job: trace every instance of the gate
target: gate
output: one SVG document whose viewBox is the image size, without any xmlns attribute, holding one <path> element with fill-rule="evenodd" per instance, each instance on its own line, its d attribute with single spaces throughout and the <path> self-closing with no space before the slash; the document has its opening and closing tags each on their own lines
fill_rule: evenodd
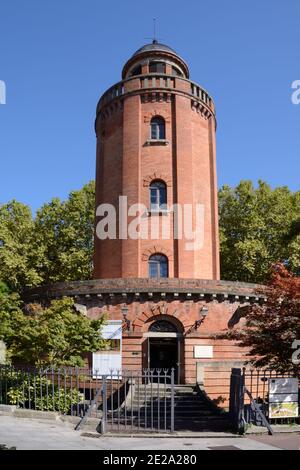
<svg viewBox="0 0 300 470">
<path fill-rule="evenodd" d="M 0 405 L 15 405 L 20 408 L 42 411 L 54 411 L 66 415 L 76 416 L 80 419 L 75 429 L 80 430 L 89 417 L 99 419 L 101 424 L 100 428 L 102 433 L 113 432 L 174 432 L 174 369 L 144 369 L 140 371 L 134 371 L 110 369 L 109 375 L 101 375 L 95 370 L 72 368 L 18 368 L 10 366 L 0 365 Z"/>
<path fill-rule="evenodd" d="M 110 376 L 103 377 L 102 394 L 102 406 L 101 433 L 114 432 L 174 432 L 174 369 L 145 369 L 142 371 L 111 371 Z"/>
<path fill-rule="evenodd" d="M 244 375 L 240 369 L 232 369 L 231 373 L 230 384 L 229 414 L 230 419 L 232 423 L 233 430 L 243 435 L 245 429 L 244 412 Z"/>
<path fill-rule="evenodd" d="M 270 384 L 277 379 L 287 379 L 292 378 L 296 380 L 296 387 L 299 386 L 299 375 L 291 372 L 281 373 L 269 370 L 250 369 L 248 370 L 244 368 L 243 370 L 239 369 L 232 369 L 231 373 L 230 388 L 230 403 L 229 414 L 234 429 L 241 434 L 245 432 L 245 428 L 247 424 L 253 424 L 266 427 L 270 435 L 274 433 L 270 424 L 294 424 L 299 423 L 299 415 L 294 417 L 276 417 L 269 414 L 270 406 Z"/>
</svg>

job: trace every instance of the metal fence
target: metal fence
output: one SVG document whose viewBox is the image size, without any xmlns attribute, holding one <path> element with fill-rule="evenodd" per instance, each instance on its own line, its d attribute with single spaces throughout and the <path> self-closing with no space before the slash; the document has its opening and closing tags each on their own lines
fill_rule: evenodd
<svg viewBox="0 0 300 470">
<path fill-rule="evenodd" d="M 53 368 L 15 367 L 0 365 L 0 404 L 15 405 L 21 408 L 44 411 L 55 411 L 65 414 L 75 416 L 83 416 L 92 403 L 95 397 L 101 389 L 104 378 L 95 371 L 78 368 Z"/>
<path fill-rule="evenodd" d="M 230 385 L 230 407 L 229 411 L 231 420 L 236 431 L 243 433 L 247 424 L 252 424 L 266 426 L 271 434 L 272 432 L 271 425 L 278 424 L 300 424 L 300 420 L 299 413 L 297 417 L 270 417 L 269 413 L 270 397 L 270 384 L 273 379 L 297 378 L 298 382 L 298 389 L 300 374 L 291 372 L 283 373 L 269 370 L 249 369 L 232 369 Z"/>
<path fill-rule="evenodd" d="M 144 432 L 148 431 L 153 432 L 174 432 L 174 369 L 145 369 L 139 372 L 123 371 L 109 377 L 105 377 L 103 381 L 102 398 L 103 407 L 102 426 L 102 432 Z"/>
<path fill-rule="evenodd" d="M 20 368 L 0 365 L 0 404 L 15 405 L 21 408 L 44 411 L 55 411 L 68 415 L 81 417 L 75 429 L 80 429 L 88 417 L 98 418 L 101 423 L 101 432 L 126 432 L 131 431 L 170 432 L 174 431 L 174 369 L 145 369 L 141 371 L 111 370 L 109 375 L 100 375 L 98 371 L 76 368 Z"/>
<path fill-rule="evenodd" d="M 232 369 L 230 381 L 230 387 L 229 410 L 229 416 L 233 426 L 233 430 L 242 434 L 244 431 L 245 426 L 244 415 L 244 378 L 241 369 Z"/>
</svg>

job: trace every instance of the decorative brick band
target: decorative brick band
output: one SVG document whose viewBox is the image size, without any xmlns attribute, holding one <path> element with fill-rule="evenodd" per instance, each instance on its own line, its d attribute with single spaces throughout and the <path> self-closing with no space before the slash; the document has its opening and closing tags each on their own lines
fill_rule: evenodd
<svg viewBox="0 0 300 470">
<path fill-rule="evenodd" d="M 168 320 L 175 324 L 178 330 L 182 332 L 186 331 L 189 326 L 190 328 L 190 321 L 188 317 L 182 311 L 176 316 L 177 311 L 176 309 L 172 309 L 164 302 L 163 304 L 154 306 L 150 311 L 144 311 L 140 314 L 136 318 L 133 323 L 133 331 L 138 332 L 147 331 L 153 322 L 159 319 Z"/>
<path fill-rule="evenodd" d="M 27 290 L 23 293 L 23 297 L 29 300 L 67 296 L 99 296 L 120 295 L 129 296 L 138 293 L 145 296 L 158 295 L 170 295 L 175 297 L 184 296 L 189 296 L 196 299 L 203 298 L 214 299 L 222 301 L 227 299 L 233 301 L 243 299 L 246 301 L 256 301 L 265 299 L 263 294 L 257 294 L 256 289 L 264 287 L 255 284 L 225 281 L 194 279 L 164 278 L 159 279 L 139 278 L 117 278 L 113 279 L 102 279 L 82 281 L 64 282 L 41 286 Z"/>
<path fill-rule="evenodd" d="M 173 260 L 173 255 L 171 251 L 166 249 L 160 245 L 158 244 L 156 245 L 142 253 L 142 261 L 148 261 L 149 257 L 154 254 L 159 253 L 160 253 L 166 256 L 170 260 L 168 261 Z"/>
<path fill-rule="evenodd" d="M 146 187 L 150 186 L 151 182 L 154 180 L 161 180 L 168 186 L 166 187 L 170 187 L 172 186 L 172 182 L 170 178 L 166 175 L 162 173 L 156 173 L 155 171 L 155 173 L 145 176 L 147 177 L 143 179 L 143 186 Z"/>
</svg>

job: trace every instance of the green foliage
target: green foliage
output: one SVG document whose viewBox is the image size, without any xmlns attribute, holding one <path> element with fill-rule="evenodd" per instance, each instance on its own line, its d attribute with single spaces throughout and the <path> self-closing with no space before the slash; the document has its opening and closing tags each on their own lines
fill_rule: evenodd
<svg viewBox="0 0 300 470">
<path fill-rule="evenodd" d="M 0 340 L 4 340 L 6 341 L 15 334 L 16 329 L 18 329 L 22 323 L 24 315 L 20 307 L 21 305 L 21 301 L 19 295 L 16 293 L 11 293 L 8 287 L 4 283 L 0 282 Z"/>
<path fill-rule="evenodd" d="M 254 188 L 250 181 L 242 181 L 235 189 L 224 185 L 219 192 L 220 247 L 221 255 L 221 275 L 223 279 L 262 283 L 269 279 L 271 266 L 274 262 L 281 261 L 286 263 L 291 271 L 296 273 L 300 266 L 300 235 L 299 231 L 300 209 L 300 192 L 293 193 L 286 187 L 279 187 L 273 190 L 266 183 L 259 181 L 258 188 Z"/>
<path fill-rule="evenodd" d="M 49 204 L 44 204 L 33 219 L 29 208 L 14 200 L 0 207 L 0 279 L 15 291 L 21 291 L 27 287 L 59 281 L 90 279 L 92 274 L 95 185 L 92 180 L 80 190 L 71 192 L 68 199 L 64 201 L 54 198 Z M 221 271 L 223 279 L 262 283 L 268 279 L 272 263 L 283 260 L 292 272 L 296 273 L 300 271 L 300 192 L 292 192 L 286 187 L 278 187 L 273 190 L 265 183 L 260 181 L 256 189 L 250 181 L 241 181 L 237 187 L 223 186 L 219 192 L 220 243 L 221 253 Z"/>
<path fill-rule="evenodd" d="M 11 372 L 10 370 L 7 385 L 8 387 L 7 396 L 9 404 L 38 410 L 49 411 L 58 411 L 62 413 L 69 414 L 72 406 L 74 406 L 81 402 L 84 398 L 84 394 L 79 392 L 76 388 L 60 387 L 46 376 L 40 375 L 30 375 L 21 371 Z"/>
<path fill-rule="evenodd" d="M 80 190 L 71 192 L 68 199 L 63 202 L 56 198 L 38 210 L 34 220 L 29 207 L 14 200 L 6 204 L 0 206 L 0 280 L 4 282 L 14 291 L 21 291 L 25 288 L 56 281 L 82 280 L 91 278 L 92 271 L 95 191 L 95 185 L 92 180 Z"/>
<path fill-rule="evenodd" d="M 219 339 L 237 340 L 239 346 L 248 349 L 249 362 L 257 368 L 265 367 L 282 373 L 290 371 L 299 373 L 299 364 L 292 360 L 293 349 L 292 349 L 294 341 L 299 339 L 300 335 L 300 277 L 291 275 L 282 264 L 278 264 L 273 267 L 271 279 L 267 286 L 257 289 L 257 294 L 263 294 L 267 299 L 265 303 L 249 305 L 245 310 L 245 314 L 242 322 L 237 327 L 218 335 Z"/>
<path fill-rule="evenodd" d="M 35 239 L 34 246 L 42 251 L 42 262 L 37 269 L 44 283 L 48 283 L 52 282 L 90 279 L 92 275 L 92 271 L 94 220 L 95 188 L 94 182 L 92 181 L 80 190 L 71 192 L 67 201 L 63 202 L 56 198 L 49 203 L 44 205 L 37 213 L 34 223 L 35 233 Z"/>
<path fill-rule="evenodd" d="M 38 304 L 26 305 L 24 313 L 20 307 L 21 302 L 16 294 L 5 294 L 0 297 L 0 334 L 7 347 L 9 357 L 20 362 L 33 365 L 84 366 L 82 354 L 100 350 L 105 346 L 105 341 L 100 338 L 101 328 L 104 321 L 104 316 L 99 320 L 91 320 L 75 309 L 73 300 L 69 298 L 52 301 L 49 307 L 44 308 Z"/>
<path fill-rule="evenodd" d="M 34 234 L 34 225 L 30 208 L 29 207 L 14 200 L 6 204 L 0 205 L 0 279 L 14 289 L 19 290 L 39 284 L 43 280 L 38 272 L 38 267 L 40 260 L 40 251 L 39 247 L 33 248 Z"/>
</svg>

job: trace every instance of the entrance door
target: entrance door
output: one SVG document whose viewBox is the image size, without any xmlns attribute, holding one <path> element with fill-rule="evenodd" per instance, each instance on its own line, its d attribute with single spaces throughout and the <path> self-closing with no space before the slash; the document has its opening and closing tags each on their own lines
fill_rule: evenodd
<svg viewBox="0 0 300 470">
<path fill-rule="evenodd" d="M 171 368 L 174 368 L 175 374 L 175 384 L 178 380 L 178 339 L 176 338 L 160 337 L 162 338 L 149 338 L 149 346 L 150 368 L 161 369 L 168 369 L 168 376 L 171 372 Z"/>
</svg>

